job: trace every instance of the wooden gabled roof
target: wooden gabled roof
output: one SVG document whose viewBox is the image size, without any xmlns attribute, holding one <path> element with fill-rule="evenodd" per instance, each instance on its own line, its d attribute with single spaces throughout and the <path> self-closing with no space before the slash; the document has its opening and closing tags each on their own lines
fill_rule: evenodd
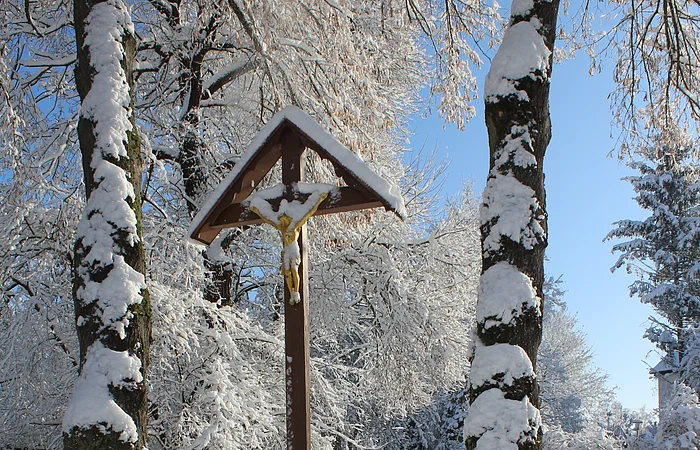
<svg viewBox="0 0 700 450">
<path fill-rule="evenodd" d="M 305 113 L 296 107 L 287 107 L 274 116 L 262 129 L 249 145 L 234 168 L 205 201 L 190 227 L 189 238 L 208 245 L 216 238 L 221 229 L 262 223 L 260 218 L 248 210 L 244 202 L 282 156 L 283 141 L 293 135 L 305 146 L 331 162 L 338 176 L 342 177 L 347 186 L 338 188 L 338 192 L 327 198 L 318 208 L 316 215 L 335 213 L 383 206 L 388 211 L 392 211 L 402 218 L 406 215 L 403 201 L 397 186 L 389 183 L 371 170 L 364 161 L 340 143 Z"/>
</svg>

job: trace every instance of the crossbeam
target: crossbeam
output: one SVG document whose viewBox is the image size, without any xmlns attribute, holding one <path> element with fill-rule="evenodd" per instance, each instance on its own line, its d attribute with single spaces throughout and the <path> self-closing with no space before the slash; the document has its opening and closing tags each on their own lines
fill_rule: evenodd
<svg viewBox="0 0 700 450">
<path fill-rule="evenodd" d="M 318 207 L 314 215 L 324 215 L 343 212 L 354 211 L 361 209 L 369 209 L 383 206 L 380 201 L 366 198 L 368 197 L 356 188 L 344 187 L 338 187 L 336 191 L 332 197 L 327 197 Z M 257 225 L 264 222 L 258 215 L 253 213 L 245 202 L 232 204 L 226 208 L 216 217 L 211 222 L 209 228 L 218 230 L 230 227 L 231 222 L 237 223 L 237 226 L 244 226 Z M 279 198 L 270 200 L 270 204 L 274 209 L 278 209 L 283 196 Z M 304 201 L 308 195 L 301 194 L 294 199 Z"/>
</svg>

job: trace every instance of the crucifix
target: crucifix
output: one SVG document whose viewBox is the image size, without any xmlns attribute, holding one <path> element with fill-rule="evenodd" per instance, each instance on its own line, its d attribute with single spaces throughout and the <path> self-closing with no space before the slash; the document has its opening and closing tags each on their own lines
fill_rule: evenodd
<svg viewBox="0 0 700 450">
<path fill-rule="evenodd" d="M 383 206 L 388 211 L 392 211 L 401 218 L 406 217 L 402 198 L 397 187 L 387 182 L 371 170 L 364 161 L 341 144 L 306 114 L 296 107 L 287 107 L 274 116 L 251 142 L 234 168 L 203 204 L 190 226 L 189 237 L 209 246 L 222 229 L 267 223 L 280 231 L 283 243 L 281 258 L 284 278 L 285 350 L 285 373 L 287 450 L 310 450 L 309 350 L 308 306 L 309 308 L 308 257 L 306 223 L 311 216 L 358 210 Z M 338 177 L 345 185 L 304 182 L 305 150 L 312 149 L 323 159 L 330 161 Z M 281 158 L 282 183 L 266 189 L 255 190 L 262 179 Z"/>
</svg>

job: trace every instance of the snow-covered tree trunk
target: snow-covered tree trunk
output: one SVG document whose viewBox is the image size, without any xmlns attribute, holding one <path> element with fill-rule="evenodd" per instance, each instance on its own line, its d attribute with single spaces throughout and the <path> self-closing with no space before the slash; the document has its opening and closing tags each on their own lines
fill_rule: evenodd
<svg viewBox="0 0 700 450">
<path fill-rule="evenodd" d="M 542 331 L 541 303 L 544 277 L 543 262 L 547 239 L 544 180 L 542 167 L 545 151 L 551 137 L 548 101 L 553 49 L 559 1 L 541 0 L 514 0 L 511 9 L 511 20 L 499 49 L 492 62 L 485 86 L 485 116 L 489 135 L 490 167 L 481 213 L 482 249 L 482 270 L 477 307 L 477 332 L 469 385 L 470 406 L 465 423 L 465 444 L 467 449 L 540 449 L 542 435 L 537 385 L 534 368 Z"/>
<path fill-rule="evenodd" d="M 130 16 L 123 0 L 74 0 L 74 19 L 78 61 L 75 71 L 76 85 L 82 101 L 78 131 L 82 156 L 87 201 L 76 235 L 74 259 L 74 296 L 76 323 L 80 347 L 80 374 L 63 422 L 65 449 L 140 449 L 145 447 L 147 415 L 146 381 L 151 335 L 151 309 L 145 282 L 145 257 L 140 234 L 141 204 L 140 193 L 141 163 L 139 143 L 132 113 L 132 68 L 136 41 Z"/>
</svg>

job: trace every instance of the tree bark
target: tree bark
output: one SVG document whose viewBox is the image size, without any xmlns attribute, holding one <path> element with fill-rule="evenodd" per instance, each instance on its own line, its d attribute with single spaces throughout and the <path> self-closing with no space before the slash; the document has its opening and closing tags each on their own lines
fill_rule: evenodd
<svg viewBox="0 0 700 450">
<path fill-rule="evenodd" d="M 465 424 L 465 445 L 468 450 L 475 449 L 480 439 L 502 448 L 515 444 L 520 449 L 540 449 L 542 432 L 539 413 L 538 388 L 534 370 L 542 332 L 542 307 L 544 272 L 544 254 L 547 243 L 547 228 L 543 166 L 545 151 L 551 137 L 549 109 L 549 89 L 559 1 L 534 0 L 532 7 L 515 0 L 512 6 L 510 23 L 498 53 L 494 58 L 485 91 L 485 118 L 489 137 L 490 169 L 481 212 L 482 252 L 482 275 L 477 306 L 477 340 L 472 362 L 472 375 L 468 392 L 470 407 Z M 517 52 L 519 57 L 532 57 L 523 71 L 517 67 L 513 52 Z M 484 418 L 487 411 L 493 419 L 485 425 Z M 533 45 L 523 48 L 523 41 Z"/>
<path fill-rule="evenodd" d="M 221 14 L 214 14 L 208 23 L 199 31 L 203 37 L 198 50 L 192 55 L 183 53 L 179 55 L 183 71 L 179 81 L 183 92 L 188 92 L 187 99 L 183 107 L 185 111 L 180 124 L 180 132 L 182 143 L 175 161 L 180 166 L 188 211 L 192 218 L 197 214 L 200 201 L 207 190 L 207 184 L 210 176 L 204 161 L 206 145 L 199 136 L 201 100 L 205 97 L 202 69 L 207 53 L 212 49 L 205 39 L 221 24 L 217 22 Z M 202 251 L 205 269 L 208 275 L 203 294 L 205 300 L 223 306 L 232 306 L 236 297 L 232 291 L 234 268 L 230 261 L 214 261 L 207 250 Z M 179 2 L 170 2 L 171 8 L 162 10 L 174 32 L 180 25 Z M 159 9 L 160 2 L 151 2 Z M 208 91 L 206 95 L 212 95 Z"/>
<path fill-rule="evenodd" d="M 64 449 L 144 449 L 147 441 L 147 376 L 151 338 L 151 305 L 145 283 L 146 261 L 141 236 L 141 209 L 140 184 L 142 169 L 139 140 L 133 117 L 132 73 L 136 40 L 127 8 L 122 0 L 74 0 L 74 17 L 78 62 L 75 69 L 76 84 L 81 100 L 81 113 L 78 126 L 78 134 L 82 156 L 86 194 L 85 210 L 77 231 L 74 252 L 74 274 L 73 291 L 77 331 L 80 348 L 80 376 L 64 419 Z"/>
<path fill-rule="evenodd" d="M 186 200 L 190 216 L 194 217 L 198 211 L 198 204 L 206 190 L 209 175 L 205 169 L 203 157 L 206 147 L 198 135 L 199 120 L 198 116 L 202 92 L 202 85 L 201 62 L 190 64 L 191 70 L 187 83 L 190 91 L 190 100 L 187 106 L 188 112 L 183 119 L 181 126 L 184 136 L 177 161 L 181 169 L 186 196 Z M 234 302 L 233 283 L 234 266 L 231 261 L 216 261 L 211 258 L 208 250 L 203 250 L 202 254 L 205 268 L 208 273 L 203 295 L 206 301 L 223 306 L 232 306 Z M 222 245 L 222 246 L 225 251 L 228 245 Z"/>
</svg>

